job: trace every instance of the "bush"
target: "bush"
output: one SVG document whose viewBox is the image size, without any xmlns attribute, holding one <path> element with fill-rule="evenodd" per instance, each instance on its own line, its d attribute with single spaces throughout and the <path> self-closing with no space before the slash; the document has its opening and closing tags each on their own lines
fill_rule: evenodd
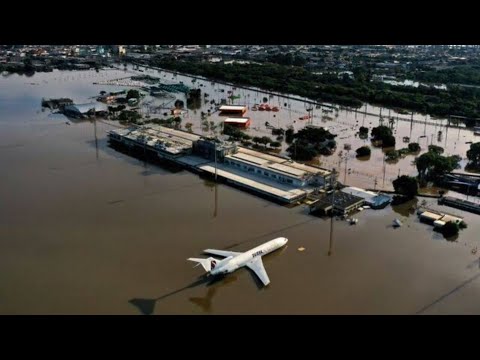
<svg viewBox="0 0 480 360">
<path fill-rule="evenodd" d="M 393 185 L 396 193 L 403 195 L 408 199 L 412 199 L 418 192 L 418 180 L 414 177 L 403 175 L 392 182 Z"/>
<path fill-rule="evenodd" d="M 127 93 L 126 97 L 127 99 L 127 100 L 131 98 L 139 99 L 140 98 L 140 94 L 138 90 L 132 89 L 130 89 Z"/>
<path fill-rule="evenodd" d="M 460 228 L 459 225 L 454 222 L 450 221 L 451 222 L 446 223 L 441 229 L 442 234 L 446 237 L 450 237 L 454 236 L 458 234 Z"/>
<path fill-rule="evenodd" d="M 394 147 L 396 143 L 395 137 L 393 135 L 389 135 L 384 138 L 382 143 L 382 147 Z"/>
<path fill-rule="evenodd" d="M 409 145 L 408 143 L 408 148 L 410 151 L 411 152 L 417 152 L 421 151 L 421 148 L 419 144 L 417 143 L 410 143 Z"/>
<path fill-rule="evenodd" d="M 387 151 L 385 155 L 386 156 L 386 160 L 390 161 L 394 161 L 398 159 L 400 156 L 400 155 L 399 151 L 393 150 L 389 150 L 391 151 Z"/>
<path fill-rule="evenodd" d="M 439 146 L 433 145 L 429 145 L 428 147 L 428 151 L 431 152 L 435 153 L 440 155 L 441 154 L 444 152 L 444 148 L 443 148 Z"/>
<path fill-rule="evenodd" d="M 362 146 L 356 150 L 357 157 L 364 157 L 369 156 L 371 155 L 371 151 L 370 147 L 366 146 Z"/>
<path fill-rule="evenodd" d="M 294 136 L 294 129 L 292 128 L 288 128 L 285 133 L 286 141 L 287 143 L 291 144 L 293 142 Z"/>
</svg>

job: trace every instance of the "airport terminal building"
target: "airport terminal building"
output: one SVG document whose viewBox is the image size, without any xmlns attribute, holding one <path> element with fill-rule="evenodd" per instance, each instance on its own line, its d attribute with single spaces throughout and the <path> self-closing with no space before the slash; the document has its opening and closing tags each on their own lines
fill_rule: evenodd
<svg viewBox="0 0 480 360">
<path fill-rule="evenodd" d="M 273 181 L 289 185 L 295 187 L 303 187 L 308 186 L 324 188 L 330 186 L 331 171 L 299 163 L 283 158 L 261 153 L 244 148 L 239 148 L 237 152 L 233 154 L 225 156 L 224 162 L 227 166 L 241 170 L 247 173 Z"/>
</svg>

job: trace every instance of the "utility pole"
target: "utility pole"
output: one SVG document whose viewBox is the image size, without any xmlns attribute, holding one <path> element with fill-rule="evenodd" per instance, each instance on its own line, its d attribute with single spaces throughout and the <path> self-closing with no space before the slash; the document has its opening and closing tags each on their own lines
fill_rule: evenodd
<svg viewBox="0 0 480 360">
<path fill-rule="evenodd" d="M 215 182 L 217 182 L 217 155 L 216 146 L 216 142 L 214 139 L 214 151 L 215 167 Z"/>
<path fill-rule="evenodd" d="M 218 216 L 217 215 L 218 201 L 218 192 L 217 173 L 217 150 L 216 143 L 217 145 L 216 138 L 214 138 L 214 150 L 215 168 L 215 196 L 214 213 L 214 217 Z"/>
<path fill-rule="evenodd" d="M 346 185 L 347 168 L 348 160 L 348 150 L 347 153 L 345 156 L 345 164 L 344 179 L 344 184 Z"/>
<path fill-rule="evenodd" d="M 383 164 L 383 188 L 385 188 L 385 180 L 386 168 L 386 164 L 385 160 L 386 156 L 384 153 Z"/>
<path fill-rule="evenodd" d="M 332 198 L 331 207 L 332 205 L 331 214 L 330 233 L 328 256 L 331 256 L 333 252 L 333 233 L 334 213 L 334 202 L 336 187 L 336 179 L 335 177 L 336 173 L 336 169 L 334 168 L 332 169 L 333 187 Z"/>
<path fill-rule="evenodd" d="M 215 219 L 217 217 L 218 201 L 218 185 L 219 184 L 215 183 L 215 200 L 214 215 Z"/>
<path fill-rule="evenodd" d="M 96 115 L 94 118 L 94 132 L 95 140 L 96 152 L 96 156 L 97 162 L 99 158 L 98 145 L 97 132 L 96 121 Z"/>
<path fill-rule="evenodd" d="M 143 137 L 144 151 L 144 166 L 146 169 L 147 164 L 146 163 L 146 146 L 147 138 L 146 133 L 145 126 L 143 123 L 142 127 L 143 133 L 144 139 Z"/>
</svg>

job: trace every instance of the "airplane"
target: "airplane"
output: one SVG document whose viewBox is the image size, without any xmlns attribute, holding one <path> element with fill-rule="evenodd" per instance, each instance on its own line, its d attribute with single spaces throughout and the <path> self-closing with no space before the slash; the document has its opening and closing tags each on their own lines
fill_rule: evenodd
<svg viewBox="0 0 480 360">
<path fill-rule="evenodd" d="M 203 250 L 206 253 L 224 257 L 224 259 L 220 260 L 212 257 L 206 258 L 188 258 L 187 260 L 199 263 L 195 266 L 202 265 L 208 275 L 222 275 L 231 273 L 241 267 L 246 266 L 254 272 L 265 286 L 269 284 L 270 280 L 265 270 L 261 257 L 278 249 L 286 245 L 288 239 L 284 237 L 279 237 L 256 247 L 246 252 L 238 252 L 210 249 Z"/>
</svg>

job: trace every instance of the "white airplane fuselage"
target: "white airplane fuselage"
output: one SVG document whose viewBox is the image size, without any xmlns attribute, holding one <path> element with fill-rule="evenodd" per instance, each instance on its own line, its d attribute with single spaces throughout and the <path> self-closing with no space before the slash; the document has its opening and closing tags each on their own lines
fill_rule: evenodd
<svg viewBox="0 0 480 360">
<path fill-rule="evenodd" d="M 240 254 L 236 256 L 230 256 L 224 259 L 217 264 L 214 268 L 210 270 L 210 275 L 226 274 L 231 273 L 241 267 L 245 266 L 250 263 L 258 257 L 262 258 L 261 257 L 270 253 L 286 245 L 288 238 L 281 237 L 269 241 L 250 250 L 246 252 Z"/>
</svg>

